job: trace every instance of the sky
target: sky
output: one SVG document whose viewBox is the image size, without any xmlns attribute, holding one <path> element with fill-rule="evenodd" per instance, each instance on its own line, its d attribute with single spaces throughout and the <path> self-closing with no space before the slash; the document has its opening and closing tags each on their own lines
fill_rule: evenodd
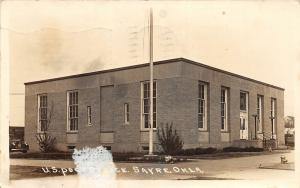
<svg viewBox="0 0 300 188">
<path fill-rule="evenodd" d="M 68 2 L 64 1 L 46 2 L 34 1 L 16 1 L 10 2 L 4 1 L 1 6 L 1 30 L 5 35 L 9 45 L 7 51 L 10 64 L 10 126 L 24 126 L 24 82 L 32 81 L 88 72 L 137 64 L 148 63 L 148 39 L 149 8 L 153 7 L 154 23 L 154 61 L 182 57 L 268 83 L 285 88 L 285 115 L 294 115 L 295 84 L 300 77 L 297 77 L 300 58 L 300 3 L 296 1 L 220 1 L 142 2 L 74 1 Z"/>
</svg>

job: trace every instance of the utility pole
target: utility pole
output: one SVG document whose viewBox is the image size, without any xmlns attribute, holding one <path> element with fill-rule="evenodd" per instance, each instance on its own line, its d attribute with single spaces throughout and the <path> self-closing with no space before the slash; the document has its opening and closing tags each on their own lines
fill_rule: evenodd
<svg viewBox="0 0 300 188">
<path fill-rule="evenodd" d="M 150 121 L 149 138 L 149 155 L 153 155 L 153 17 L 152 8 L 150 8 L 150 24 L 149 37 L 150 41 L 149 46 L 150 47 L 149 50 L 150 68 Z"/>
</svg>

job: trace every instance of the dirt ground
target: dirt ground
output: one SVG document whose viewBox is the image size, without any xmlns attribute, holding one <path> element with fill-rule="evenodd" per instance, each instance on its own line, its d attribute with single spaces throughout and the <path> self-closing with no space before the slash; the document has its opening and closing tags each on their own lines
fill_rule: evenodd
<svg viewBox="0 0 300 188">
<path fill-rule="evenodd" d="M 211 160 L 207 159 L 194 159 L 187 162 L 182 162 L 174 164 L 152 163 L 123 163 L 119 162 L 115 163 L 117 170 L 117 179 L 124 180 L 172 180 L 176 179 L 203 180 L 227 179 L 252 180 L 260 180 L 276 178 L 287 179 L 294 175 L 294 151 L 284 153 L 273 153 L 273 154 L 233 158 L 215 159 Z M 66 178 L 66 176 L 77 176 L 75 171 L 62 172 L 65 170 L 70 168 L 70 170 L 75 168 L 73 161 L 67 160 L 41 160 L 19 159 L 11 159 L 11 172 L 10 176 L 11 180 L 32 179 L 30 178 L 41 179 L 49 177 Z M 58 171 L 45 173 L 42 169 L 44 167 L 56 167 Z M 288 160 L 288 164 L 280 164 L 280 156 L 285 155 Z"/>
</svg>

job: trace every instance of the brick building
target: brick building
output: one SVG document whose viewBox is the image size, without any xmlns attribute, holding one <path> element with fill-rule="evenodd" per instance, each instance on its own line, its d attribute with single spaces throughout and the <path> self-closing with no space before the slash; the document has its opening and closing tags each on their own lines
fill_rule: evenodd
<svg viewBox="0 0 300 188">
<path fill-rule="evenodd" d="M 247 146 L 261 146 L 262 139 L 274 139 L 278 145 L 284 144 L 284 89 L 265 83 L 182 58 L 154 62 L 154 128 L 164 123 L 172 122 L 184 142 L 184 148 L 204 147 Z M 127 151 L 140 152 L 148 149 L 149 85 L 149 64 L 142 64 L 133 66 L 50 79 L 25 83 L 25 139 L 31 150 L 39 150 L 35 138 L 35 133 L 44 131 L 51 112 L 51 122 L 47 132 L 56 137 L 57 142 L 56 147 L 61 150 L 66 150 L 69 146 L 76 147 L 104 145 L 116 152 L 123 152 Z M 154 129 L 154 150 L 158 149 L 156 134 Z"/>
</svg>

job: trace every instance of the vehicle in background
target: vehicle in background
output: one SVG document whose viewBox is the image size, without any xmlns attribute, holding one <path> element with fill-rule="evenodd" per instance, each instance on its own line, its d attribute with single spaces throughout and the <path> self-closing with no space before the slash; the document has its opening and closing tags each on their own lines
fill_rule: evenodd
<svg viewBox="0 0 300 188">
<path fill-rule="evenodd" d="M 15 140 L 10 140 L 9 147 L 9 151 L 12 152 L 21 152 L 26 153 L 29 149 L 29 145 L 25 143 L 25 142 L 20 139 L 13 139 Z"/>
</svg>

